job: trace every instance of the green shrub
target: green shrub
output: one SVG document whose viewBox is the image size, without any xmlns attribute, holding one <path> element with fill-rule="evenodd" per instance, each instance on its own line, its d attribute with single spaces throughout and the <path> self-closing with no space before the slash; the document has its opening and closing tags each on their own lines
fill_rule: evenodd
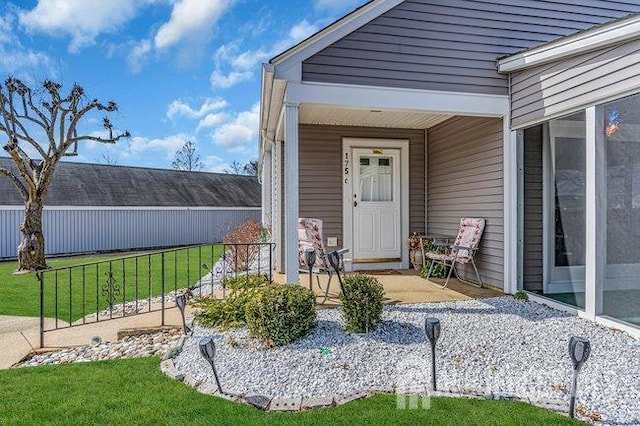
<svg viewBox="0 0 640 426">
<path fill-rule="evenodd" d="M 315 326 L 316 315 L 314 294 L 309 290 L 297 285 L 274 285 L 258 289 L 246 306 L 246 320 L 249 331 L 252 335 L 261 339 L 269 346 L 282 346 L 288 344 L 309 334 Z"/>
<path fill-rule="evenodd" d="M 433 268 L 430 278 L 446 278 L 448 273 L 448 268 L 444 264 L 440 263 L 436 263 Z M 425 265 L 420 272 L 421 277 L 426 279 L 429 272 L 430 267 L 432 260 L 426 260 Z"/>
<path fill-rule="evenodd" d="M 196 310 L 194 316 L 196 321 L 203 326 L 224 329 L 235 327 L 241 327 L 246 325 L 245 309 L 248 302 L 259 289 L 271 284 L 267 277 L 256 275 L 243 275 L 236 278 L 227 278 L 224 283 L 228 291 L 225 299 L 205 298 L 195 298 L 191 304 Z"/>
<path fill-rule="evenodd" d="M 383 309 L 383 305 L 384 291 L 383 287 L 377 279 L 371 276 L 358 274 L 344 277 L 344 293 L 340 293 L 340 299 L 342 303 L 342 307 L 343 317 L 348 331 L 358 333 L 366 333 L 375 329 L 376 325 L 380 322 Z"/>
<path fill-rule="evenodd" d="M 529 298 L 528 294 L 524 291 L 522 290 L 518 290 L 514 295 L 515 298 L 519 300 L 529 300 Z"/>
</svg>

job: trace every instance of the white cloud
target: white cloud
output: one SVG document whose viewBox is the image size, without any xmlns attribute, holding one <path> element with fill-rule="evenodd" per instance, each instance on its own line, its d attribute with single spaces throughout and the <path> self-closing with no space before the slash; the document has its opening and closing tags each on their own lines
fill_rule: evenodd
<svg viewBox="0 0 640 426">
<path fill-rule="evenodd" d="M 216 52 L 214 57 L 216 62 L 216 69 L 210 74 L 210 81 L 213 88 L 223 89 L 227 89 L 239 83 L 250 80 L 254 76 L 254 71 L 258 65 L 315 33 L 320 27 L 316 24 L 311 24 L 306 19 L 299 22 L 290 29 L 286 37 L 276 42 L 269 49 L 263 48 L 252 50 L 248 50 L 238 54 L 238 43 L 236 42 L 221 46 Z M 226 72 L 222 71 L 223 68 L 231 68 Z"/>
<path fill-rule="evenodd" d="M 91 1 L 83 0 L 38 0 L 37 6 L 33 10 L 19 12 L 19 18 L 22 25 L 30 31 L 41 31 L 53 34 L 65 34 L 70 35 L 72 39 L 68 49 L 72 52 L 76 52 L 84 47 L 94 44 L 96 36 L 104 32 L 113 32 L 136 15 L 139 6 L 144 3 L 140 0 L 134 1 L 128 0 Z"/>
<path fill-rule="evenodd" d="M 196 131 L 199 131 L 204 128 L 208 128 L 215 127 L 226 121 L 228 117 L 226 113 L 219 112 L 221 113 L 211 113 L 202 118 L 199 123 L 197 127 Z"/>
<path fill-rule="evenodd" d="M 217 70 L 212 72 L 210 77 L 210 81 L 213 88 L 217 88 L 226 89 L 231 87 L 241 82 L 248 81 L 253 77 L 253 73 L 250 71 L 243 71 L 239 72 L 233 71 L 226 75 Z"/>
<path fill-rule="evenodd" d="M 155 47 L 159 49 L 164 49 L 172 46 L 180 42 L 185 39 L 196 39 L 208 35 L 212 27 L 222 15 L 233 4 L 232 0 L 178 0 L 173 6 L 170 20 L 161 26 L 156 35 L 154 41 Z"/>
<path fill-rule="evenodd" d="M 204 165 L 205 170 L 208 171 L 218 173 L 225 173 L 225 171 L 229 165 L 225 160 L 218 156 L 214 155 L 210 155 L 205 157 L 202 161 Z"/>
<path fill-rule="evenodd" d="M 186 142 L 195 139 L 187 134 L 176 134 L 164 138 L 160 138 L 132 137 L 127 151 L 125 155 L 127 157 L 144 154 L 150 151 L 157 152 L 164 152 L 168 159 L 173 159 L 177 151 L 181 149 Z"/>
<path fill-rule="evenodd" d="M 12 15 L 8 14 L 4 16 L 0 16 L 0 72 L 3 74 L 9 74 L 22 79 L 27 83 L 38 83 L 32 79 L 34 75 L 42 74 L 47 78 L 53 78 L 57 76 L 52 60 L 46 53 L 30 49 L 25 47 L 17 36 L 14 26 L 15 21 Z"/>
<path fill-rule="evenodd" d="M 289 35 L 294 44 L 307 38 L 319 30 L 318 25 L 312 24 L 305 20 L 304 20 L 293 26 L 289 32 Z"/>
<path fill-rule="evenodd" d="M 199 119 L 206 116 L 212 112 L 220 110 L 224 108 L 228 105 L 227 101 L 221 98 L 206 98 L 198 109 L 192 107 L 183 101 L 178 99 L 173 101 L 169 106 L 166 114 L 168 118 L 173 120 L 175 116 L 183 116 L 192 119 Z"/>
<path fill-rule="evenodd" d="M 132 73 L 138 73 L 142 70 L 143 64 L 147 59 L 151 51 L 152 45 L 150 40 L 146 39 L 134 44 L 127 58 L 129 68 Z"/>
<path fill-rule="evenodd" d="M 249 151 L 248 146 L 253 143 L 257 147 L 259 120 L 259 102 L 252 106 L 251 110 L 238 113 L 233 120 L 220 126 L 213 132 L 212 137 L 215 144 L 224 148 L 231 152 L 237 152 L 244 153 Z"/>
</svg>

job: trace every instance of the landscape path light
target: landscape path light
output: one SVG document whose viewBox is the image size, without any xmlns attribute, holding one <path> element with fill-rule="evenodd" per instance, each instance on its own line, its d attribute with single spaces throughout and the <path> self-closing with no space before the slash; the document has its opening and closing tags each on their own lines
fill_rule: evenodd
<svg viewBox="0 0 640 426">
<path fill-rule="evenodd" d="M 432 390 L 435 391 L 436 389 L 436 353 L 435 346 L 436 348 L 436 343 L 440 336 L 441 327 L 440 322 L 437 318 L 426 318 L 425 323 L 425 332 L 429 341 L 431 345 L 431 350 Z"/>
<path fill-rule="evenodd" d="M 309 271 L 309 290 L 312 291 L 312 278 L 313 268 L 315 264 L 316 260 L 316 252 L 314 248 L 309 247 L 305 249 L 305 258 Z"/>
<path fill-rule="evenodd" d="M 215 365 L 214 361 L 215 355 L 216 350 L 213 336 L 200 339 L 199 346 L 201 354 L 210 364 L 212 368 L 217 387 L 219 393 L 223 393 Z"/>
<path fill-rule="evenodd" d="M 577 388 L 577 379 L 580 370 L 589 357 L 591 350 L 590 342 L 586 338 L 577 336 L 571 336 L 569 343 L 569 352 L 573 365 L 573 375 L 570 396 L 570 401 L 569 414 L 572 419 L 575 415 L 575 403 Z"/>
<path fill-rule="evenodd" d="M 184 336 L 192 332 L 191 328 L 187 326 L 185 316 L 185 312 L 187 300 L 187 295 L 184 293 L 182 293 L 177 295 L 175 299 L 176 303 L 181 315 L 183 331 Z"/>
</svg>

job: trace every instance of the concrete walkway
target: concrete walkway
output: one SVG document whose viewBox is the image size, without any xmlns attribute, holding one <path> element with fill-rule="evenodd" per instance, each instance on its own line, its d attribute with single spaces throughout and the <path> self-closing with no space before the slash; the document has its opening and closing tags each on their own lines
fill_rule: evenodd
<svg viewBox="0 0 640 426">
<path fill-rule="evenodd" d="M 103 341 L 117 341 L 117 331 L 126 328 L 139 328 L 161 325 L 161 311 L 132 316 L 51 331 L 45 332 L 45 349 L 84 345 L 88 344 L 92 336 L 100 336 Z M 19 362 L 35 348 L 39 347 L 39 319 L 28 317 L 0 316 L 0 365 L 0 369 L 7 369 Z M 165 325 L 181 326 L 181 318 L 178 309 L 174 307 L 165 310 Z M 46 319 L 45 324 L 45 329 L 50 329 L 54 327 L 54 319 Z M 58 325 L 62 327 L 64 323 L 59 321 Z M 186 315 L 191 315 L 189 307 Z"/>
</svg>

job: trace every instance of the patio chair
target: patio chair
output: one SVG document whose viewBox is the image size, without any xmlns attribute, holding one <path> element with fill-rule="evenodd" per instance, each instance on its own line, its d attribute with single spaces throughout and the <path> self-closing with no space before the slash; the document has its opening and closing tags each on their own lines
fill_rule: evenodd
<svg viewBox="0 0 640 426">
<path fill-rule="evenodd" d="M 460 221 L 460 228 L 453 244 L 437 242 L 433 244 L 439 249 L 444 249 L 444 251 L 433 251 L 425 253 L 427 259 L 431 261 L 428 273 L 426 279 L 428 280 L 436 264 L 441 264 L 445 266 L 449 269 L 444 285 L 433 284 L 445 289 L 453 271 L 459 280 L 479 287 L 483 286 L 482 280 L 479 274 L 474 258 L 478 248 L 485 226 L 485 220 L 480 218 L 462 218 Z M 465 265 L 470 263 L 473 266 L 478 282 L 474 283 L 461 277 L 456 267 L 457 264 Z"/>
<path fill-rule="evenodd" d="M 323 298 L 320 304 L 324 304 L 328 298 L 331 281 L 334 275 L 339 271 L 344 271 L 344 254 L 349 251 L 346 248 L 329 253 L 326 252 L 323 242 L 323 232 L 322 234 L 323 223 L 321 219 L 307 218 L 298 218 L 298 225 L 299 255 L 299 270 L 316 276 L 317 285 L 323 294 Z M 313 264 L 310 268 L 307 262 L 307 258 L 309 250 L 315 254 L 311 258 L 315 257 Z M 328 278 L 326 288 L 323 288 L 320 280 L 320 276 L 325 274 Z M 329 256 L 333 256 L 333 262 L 336 263 L 335 259 L 338 257 L 337 268 L 332 267 Z M 309 289 L 312 290 L 312 279 L 310 276 Z"/>
</svg>

